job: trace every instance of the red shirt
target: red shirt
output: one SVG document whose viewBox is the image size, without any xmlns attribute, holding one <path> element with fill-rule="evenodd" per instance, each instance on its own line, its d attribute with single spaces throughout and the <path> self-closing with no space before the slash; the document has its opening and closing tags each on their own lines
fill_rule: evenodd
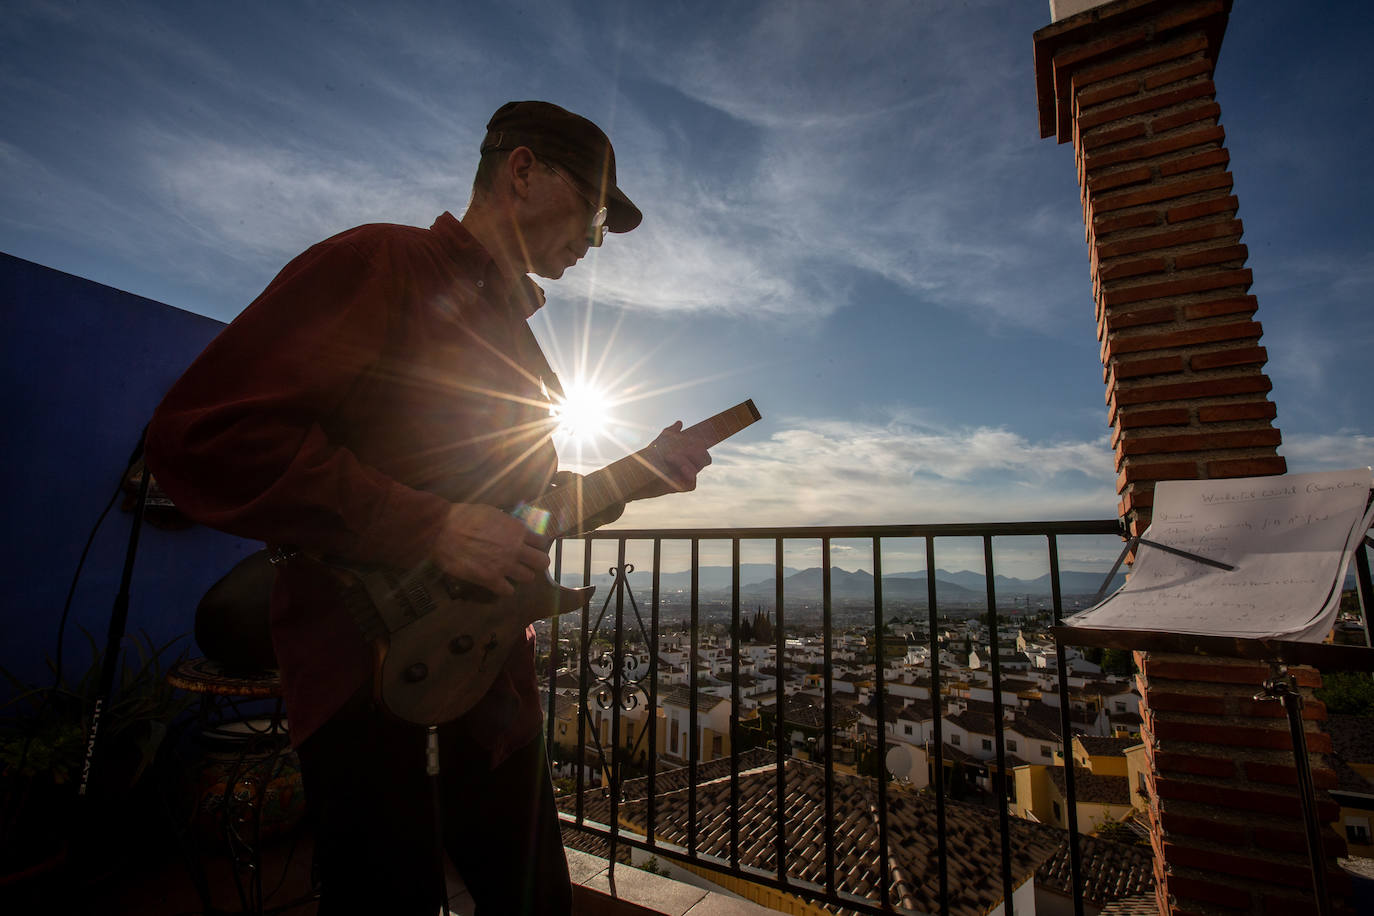
<svg viewBox="0 0 1374 916">
<path fill-rule="evenodd" d="M 155 476 L 180 509 L 200 523 L 240 536 L 361 562 L 409 568 L 426 560 L 451 502 L 478 502 L 509 508 L 546 490 L 557 466 L 544 385 L 557 386 L 525 320 L 542 304 L 542 293 L 527 277 L 505 278 L 487 253 L 453 216 L 444 212 L 429 230 L 393 225 L 364 225 L 317 244 L 290 262 L 255 301 L 210 344 L 163 399 L 148 430 L 147 461 Z M 369 679 L 372 651 L 340 604 L 334 583 L 319 566 L 299 560 L 280 565 L 272 599 L 272 629 L 294 744 L 300 744 Z M 532 627 L 488 695 L 462 720 L 498 760 L 536 735 L 540 724 Z"/>
</svg>

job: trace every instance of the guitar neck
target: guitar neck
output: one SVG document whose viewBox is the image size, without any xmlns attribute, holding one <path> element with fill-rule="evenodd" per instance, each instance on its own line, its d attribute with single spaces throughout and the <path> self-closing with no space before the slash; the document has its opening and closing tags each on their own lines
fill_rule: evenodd
<svg viewBox="0 0 1374 916">
<path fill-rule="evenodd" d="M 626 500 L 630 496 L 655 480 L 663 477 L 664 472 L 655 450 L 651 445 L 582 478 L 575 484 L 551 490 L 532 504 L 533 508 L 550 513 L 545 533 L 557 537 L 580 528 L 582 521 Z M 747 400 L 686 429 L 682 434 L 709 449 L 761 418 L 752 400 Z"/>
</svg>

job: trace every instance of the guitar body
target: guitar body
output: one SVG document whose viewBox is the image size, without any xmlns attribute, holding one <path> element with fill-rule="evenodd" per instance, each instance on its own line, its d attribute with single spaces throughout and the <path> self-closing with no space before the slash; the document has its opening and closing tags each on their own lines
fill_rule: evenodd
<svg viewBox="0 0 1374 916">
<path fill-rule="evenodd" d="M 511 650 L 525 641 L 526 626 L 536 620 L 585 608 L 596 588 L 567 588 L 546 576 L 518 586 L 514 594 L 503 598 L 449 577 L 429 563 L 404 574 L 385 568 L 349 569 L 344 574 L 351 578 L 344 599 L 375 647 L 374 696 L 390 714 L 405 721 L 425 726 L 447 723 L 469 711 L 491 687 Z"/>
<path fill-rule="evenodd" d="M 401 720 L 424 726 L 444 724 L 470 711 L 492 686 L 510 651 L 524 641 L 526 627 L 535 620 L 584 609 L 595 587 L 566 588 L 547 575 L 516 587 L 514 595 L 503 597 L 448 576 L 430 562 L 409 571 L 380 567 L 363 567 L 326 561 L 341 581 L 344 604 L 376 651 L 374 692 L 383 709 Z M 629 497 L 654 479 L 668 479 L 652 445 L 579 480 L 575 485 L 556 488 L 512 513 L 550 541 L 578 529 L 580 522 Z M 751 399 L 682 431 L 709 448 L 761 418 Z"/>
</svg>

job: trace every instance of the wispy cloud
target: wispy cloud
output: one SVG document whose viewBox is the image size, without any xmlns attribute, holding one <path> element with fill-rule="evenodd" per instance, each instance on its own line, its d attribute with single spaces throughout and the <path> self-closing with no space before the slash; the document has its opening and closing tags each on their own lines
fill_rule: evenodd
<svg viewBox="0 0 1374 916">
<path fill-rule="evenodd" d="M 848 304 L 844 282 L 819 288 L 814 278 L 875 274 L 929 305 L 958 310 L 989 323 L 1041 330 L 1086 295 L 1086 268 L 1075 274 L 1062 268 L 1081 254 L 1081 222 L 1067 165 L 1062 203 L 1034 199 L 1035 167 L 1025 153 L 1037 143 L 1029 112 L 1015 93 L 1026 77 L 1015 61 L 989 48 L 975 7 L 962 6 L 957 17 L 937 5 L 875 4 L 860 18 L 833 4 L 762 4 L 727 34 L 670 18 L 642 22 L 633 42 L 645 75 L 707 109 L 689 129 L 675 123 L 654 124 L 658 111 L 644 110 L 626 132 L 634 142 L 621 157 L 653 206 L 643 230 L 617 244 L 624 251 L 604 254 L 604 273 L 617 279 L 599 286 L 599 294 L 625 306 L 824 317 Z M 701 154 L 730 160 L 705 189 L 689 157 Z M 670 284 L 639 276 L 633 265 L 670 266 Z M 635 160 L 646 152 L 656 160 L 650 166 Z M 693 128 L 710 139 L 692 143 Z"/>
<path fill-rule="evenodd" d="M 1286 435 L 1279 451 L 1287 460 L 1289 473 L 1300 473 L 1330 470 L 1339 470 L 1374 465 L 1374 436 L 1347 430 L 1330 434 L 1314 435 Z"/>
<path fill-rule="evenodd" d="M 592 113 L 610 128 L 620 152 L 621 172 L 648 214 L 643 228 L 609 246 L 556 289 L 627 308 L 816 321 L 849 306 L 857 278 L 877 275 L 927 305 L 965 311 L 992 323 L 1037 329 L 1072 296 L 1063 271 L 1044 265 L 1045 225 L 1063 224 L 1062 238 L 1074 239 L 1072 197 L 1061 211 L 1006 201 L 998 179 L 1025 166 L 1018 151 L 1035 142 L 1007 88 L 1024 84 L 1024 63 L 994 49 L 980 20 L 993 6 L 962 3 L 957 16 L 938 4 L 871 4 L 863 17 L 826 3 L 778 3 L 733 10 L 728 28 L 694 10 L 647 12 L 629 4 L 578 17 L 559 4 L 539 4 L 526 23 L 526 42 L 546 48 L 545 67 L 532 72 L 493 50 L 487 31 L 510 23 L 425 14 L 433 28 L 416 30 L 414 9 L 378 17 L 344 7 L 317 25 L 322 41 L 297 46 L 273 16 L 161 15 L 138 5 L 118 13 L 95 10 L 64 25 L 64 51 L 100 79 L 50 79 L 40 88 L 57 102 L 91 104 L 90 123 L 108 134 L 101 152 L 141 178 L 103 228 L 183 273 L 185 282 L 235 287 L 229 300 L 242 305 L 280 264 L 311 242 L 362 221 L 389 220 L 426 224 L 438 211 L 462 207 L 482 125 L 502 93 L 606 100 Z M 47 28 L 63 7 L 28 6 L 26 26 Z M 100 85 L 114 86 L 140 108 L 123 112 L 101 97 Z M 690 104 L 664 107 L 644 93 L 646 80 Z M 244 47 L 241 33 L 256 28 L 261 40 Z M 57 179 L 39 184 L 55 195 Z"/>
<path fill-rule="evenodd" d="M 778 421 L 780 428 L 767 441 L 742 445 L 724 443 L 713 450 L 714 464 L 702 474 L 698 492 L 630 505 L 620 525 L 640 527 L 886 524 L 1112 517 L 1116 506 L 1112 457 L 1106 442 L 1034 442 L 1002 428 L 939 429 L 894 419 L 888 422 L 816 421 Z"/>
<path fill-rule="evenodd" d="M 883 423 L 858 423 L 834 420 L 788 424 L 765 441 L 743 445 L 722 444 L 713 450 L 714 464 L 701 475 L 698 491 L 631 504 L 615 528 L 663 528 L 793 527 L 1114 518 L 1117 504 L 1111 451 L 1106 442 L 1037 442 L 1000 428 L 943 429 L 907 417 Z M 1374 465 L 1374 437 L 1348 430 L 1328 436 L 1288 436 L 1281 450 L 1294 473 Z M 1121 542 L 1114 537 L 1065 540 L 1064 569 L 1103 569 L 1114 561 Z M 1013 541 L 998 547 L 998 570 L 1007 575 L 1034 576 L 1046 572 L 1043 545 Z M 937 562 L 945 568 L 982 569 L 978 547 L 954 541 L 944 544 Z M 871 552 L 865 544 L 837 543 L 830 561 L 847 569 L 872 569 Z M 885 560 L 888 570 L 924 568 L 920 548 L 894 541 Z M 802 566 L 820 565 L 818 547 L 789 543 L 785 563 Z M 665 568 L 683 568 L 682 556 L 665 557 Z M 771 562 L 771 553 L 754 561 Z"/>
<path fill-rule="evenodd" d="M 203 243 L 228 242 L 233 251 L 263 255 L 293 254 L 315 241 L 354 225 L 361 213 L 373 219 L 425 224 L 437 214 L 435 200 L 459 200 L 465 185 L 451 170 L 413 159 L 387 159 L 391 171 L 382 173 L 375 159 L 321 158 L 316 151 L 295 150 L 284 144 L 236 145 L 195 135 L 185 136 L 163 133 L 140 142 L 147 153 L 148 180 L 159 204 L 199 232 Z"/>
<path fill-rule="evenodd" d="M 831 526 L 1114 518 L 1116 506 L 1111 453 L 1105 442 L 1035 442 L 1000 428 L 942 428 L 895 409 L 884 422 L 780 420 L 781 429 L 766 440 L 737 446 L 729 441 L 712 449 L 714 463 L 701 474 L 697 491 L 631 504 L 614 528 L 826 527 Z M 1043 538 L 999 538 L 995 546 L 1000 574 L 1034 577 L 1049 571 Z M 1066 538 L 1061 551 L 1065 569 L 1090 570 L 1109 567 L 1120 548 L 1119 538 Z M 936 564 L 949 569 L 982 569 L 981 546 L 965 538 L 940 540 Z M 889 572 L 924 568 L 924 548 L 919 541 L 892 539 L 884 545 L 884 566 Z M 871 547 L 867 543 L 834 541 L 830 563 L 848 569 L 872 569 Z M 788 540 L 784 562 L 797 568 L 822 565 L 818 541 Z M 745 542 L 744 562 L 772 562 L 772 544 Z M 673 541 L 664 549 L 664 569 L 682 569 L 688 559 Z M 705 543 L 702 564 L 730 562 L 719 544 Z M 647 568 L 646 558 L 634 561 Z"/>
</svg>

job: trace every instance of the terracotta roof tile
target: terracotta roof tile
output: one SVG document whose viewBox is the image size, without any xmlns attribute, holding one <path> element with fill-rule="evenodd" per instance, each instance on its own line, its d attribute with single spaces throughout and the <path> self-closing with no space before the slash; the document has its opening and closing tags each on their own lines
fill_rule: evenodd
<svg viewBox="0 0 1374 916">
<path fill-rule="evenodd" d="M 1129 779 L 1124 776 L 1098 775 L 1083 767 L 1075 766 L 1074 771 L 1075 793 L 1077 801 L 1089 803 L 1131 806 Z M 1049 777 L 1063 797 L 1067 797 L 1065 773 L 1064 767 L 1047 767 Z"/>
<path fill-rule="evenodd" d="M 1150 847 L 1122 843 L 1089 836 L 1079 836 L 1079 844 L 1084 901 L 1102 907 L 1106 902 L 1148 893 L 1153 904 L 1153 856 Z M 1068 896 L 1072 893 L 1069 847 L 1067 837 L 1054 854 L 1041 865 L 1037 872 L 1037 881 L 1039 885 Z"/>
<path fill-rule="evenodd" d="M 996 811 L 946 801 L 948 864 L 951 893 L 949 912 L 955 916 L 981 916 L 1000 900 L 1000 838 Z M 901 907 L 927 911 L 939 910 L 938 881 L 934 880 L 936 853 L 935 800 L 891 786 L 888 790 L 888 821 L 893 901 Z M 835 794 L 836 879 L 839 891 L 878 899 L 878 846 L 876 782 L 835 772 L 833 785 Z M 790 758 L 785 769 L 786 865 L 791 879 L 821 883 L 825 882 L 824 767 Z M 740 776 L 740 861 L 743 866 L 777 872 L 775 770 L 765 769 Z M 730 779 L 698 784 L 697 845 L 702 854 L 730 857 Z M 1012 872 L 1019 884 L 1056 850 L 1062 831 L 1016 819 L 1011 825 Z M 665 842 L 686 845 L 688 792 L 681 789 L 656 797 L 655 834 Z M 640 799 L 620 805 L 621 819 L 637 825 L 646 822 L 647 802 Z M 588 818 L 609 818 L 609 803 L 598 798 L 588 803 Z"/>
</svg>

